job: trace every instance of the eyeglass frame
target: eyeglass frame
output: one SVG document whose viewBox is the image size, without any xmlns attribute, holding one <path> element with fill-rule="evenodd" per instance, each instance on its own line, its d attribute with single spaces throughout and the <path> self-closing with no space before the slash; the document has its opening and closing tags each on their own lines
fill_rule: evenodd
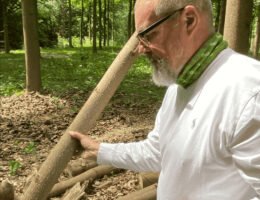
<svg viewBox="0 0 260 200">
<path fill-rule="evenodd" d="M 145 34 L 149 33 L 152 30 L 161 24 L 165 21 L 167 20 L 175 14 L 180 11 L 184 10 L 185 7 L 181 7 L 183 8 L 180 8 L 174 11 L 170 14 L 160 19 L 152 24 L 142 31 L 140 31 L 137 35 L 137 39 L 138 37 L 139 41 L 146 43 L 148 42 L 144 41 L 144 38 Z"/>
</svg>

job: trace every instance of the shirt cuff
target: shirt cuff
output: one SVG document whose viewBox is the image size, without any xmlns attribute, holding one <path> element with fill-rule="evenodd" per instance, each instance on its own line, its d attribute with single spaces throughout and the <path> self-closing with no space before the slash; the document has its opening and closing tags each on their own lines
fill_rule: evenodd
<svg viewBox="0 0 260 200">
<path fill-rule="evenodd" d="M 98 151 L 97 158 L 97 163 L 99 164 L 108 165 L 112 165 L 113 161 L 113 157 L 115 156 L 115 147 L 117 144 L 101 143 Z"/>
</svg>

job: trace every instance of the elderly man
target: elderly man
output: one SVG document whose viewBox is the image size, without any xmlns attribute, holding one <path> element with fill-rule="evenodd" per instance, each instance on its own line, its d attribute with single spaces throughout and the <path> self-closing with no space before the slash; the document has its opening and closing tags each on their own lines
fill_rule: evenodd
<svg viewBox="0 0 260 200">
<path fill-rule="evenodd" d="M 114 144 L 99 143 L 78 132 L 70 132 L 71 136 L 79 140 L 88 153 L 96 155 L 99 164 L 109 164 L 117 167 L 140 171 L 151 171 L 160 172 L 157 195 L 158 200 L 240 200 L 259 199 L 260 191 L 260 64 L 255 60 L 239 54 L 228 48 L 221 35 L 214 33 L 212 22 L 212 12 L 210 0 L 137 0 L 135 8 L 136 28 L 138 32 L 139 44 L 137 51 L 141 54 L 146 54 L 151 61 L 154 70 L 153 79 L 157 85 L 169 86 L 157 116 L 154 128 L 143 142 Z"/>
</svg>

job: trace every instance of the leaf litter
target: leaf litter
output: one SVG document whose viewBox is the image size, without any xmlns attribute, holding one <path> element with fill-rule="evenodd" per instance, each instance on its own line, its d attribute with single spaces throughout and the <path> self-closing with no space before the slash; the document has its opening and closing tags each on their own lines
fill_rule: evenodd
<svg viewBox="0 0 260 200">
<path fill-rule="evenodd" d="M 56 97 L 49 95 L 36 93 L 8 96 L 10 97 L 0 97 L 0 142 L 1 146 L 0 155 L 0 181 L 8 180 L 14 185 L 16 194 L 20 195 L 24 189 L 29 175 L 36 171 L 40 168 L 41 164 L 46 158 L 50 151 L 58 141 L 60 137 L 76 116 L 78 111 L 87 98 L 84 91 L 75 91 L 65 94 L 61 97 Z M 106 142 L 125 142 L 138 141 L 144 139 L 152 128 L 155 115 L 157 111 L 160 103 L 150 104 L 126 103 L 119 98 L 113 98 L 106 108 L 97 122 L 95 127 L 90 131 L 89 135 L 95 139 Z M 129 170 L 122 170 L 118 173 L 114 173 L 106 175 L 102 178 L 93 181 L 85 190 L 87 194 L 80 199 L 99 200 L 116 199 L 138 189 L 138 180 L 137 173 Z M 75 155 L 72 159 L 79 159 Z M 60 180 L 65 179 L 61 175 Z"/>
</svg>

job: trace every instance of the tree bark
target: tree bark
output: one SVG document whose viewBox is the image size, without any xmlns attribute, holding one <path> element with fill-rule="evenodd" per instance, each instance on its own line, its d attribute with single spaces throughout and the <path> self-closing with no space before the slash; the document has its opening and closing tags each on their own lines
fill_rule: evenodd
<svg viewBox="0 0 260 200">
<path fill-rule="evenodd" d="M 117 199 L 119 200 L 156 200 L 156 196 L 157 184 L 153 184 L 153 185 L 147 187 L 141 190 L 136 191 L 125 196 L 123 197 Z"/>
<path fill-rule="evenodd" d="M 23 0 L 21 1 L 22 5 L 23 25 L 24 44 L 25 48 L 26 73 L 26 88 L 27 92 L 31 92 L 32 91 L 36 92 L 40 91 L 41 87 L 41 83 L 40 62 L 40 52 L 37 28 L 37 0 Z"/>
<path fill-rule="evenodd" d="M 39 171 L 30 184 L 24 195 L 23 200 L 45 200 L 48 194 L 52 187 L 56 182 L 59 176 L 70 160 L 75 150 L 80 147 L 79 141 L 72 139 L 68 133 L 68 131 L 72 130 L 81 132 L 86 133 L 93 127 L 100 114 L 104 109 L 120 84 L 127 72 L 137 56 L 136 54 L 133 54 L 133 50 L 137 47 L 138 41 L 135 33 L 130 39 L 118 55 L 114 61 L 92 93 L 88 100 L 82 108 L 78 114 L 59 141 L 48 156 L 46 160 L 42 165 Z"/>
<path fill-rule="evenodd" d="M 245 54 L 248 54 L 248 52 L 250 45 L 249 38 L 251 29 L 250 29 L 252 18 L 252 16 L 253 0 L 229 0 L 227 1 L 226 10 L 226 16 L 224 30 L 224 37 L 228 42 L 230 47 L 238 52 Z"/>
<path fill-rule="evenodd" d="M 14 200 L 15 198 L 14 192 L 14 188 L 12 184 L 7 181 L 3 181 L 0 185 L 0 200 Z"/>
<path fill-rule="evenodd" d="M 116 169 L 114 167 L 105 165 L 103 166 L 101 165 L 87 171 L 77 176 L 72 178 L 65 181 L 60 182 L 54 185 L 54 186 L 48 196 L 49 198 L 57 196 L 63 193 L 69 188 L 76 184 L 76 183 L 86 181 L 91 179 L 93 180 L 103 176 L 110 173 L 111 172 Z"/>
</svg>

